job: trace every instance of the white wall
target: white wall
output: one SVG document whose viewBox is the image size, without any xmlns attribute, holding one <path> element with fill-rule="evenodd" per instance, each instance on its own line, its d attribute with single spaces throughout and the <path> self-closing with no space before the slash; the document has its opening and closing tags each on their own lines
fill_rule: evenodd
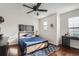
<svg viewBox="0 0 79 59">
<path fill-rule="evenodd" d="M 61 18 L 60 23 L 60 30 L 61 36 L 68 32 L 68 18 L 79 16 L 79 9 L 78 9 L 71 11 L 60 15 L 60 20 Z M 78 41 L 74 40 L 70 40 L 72 41 L 70 43 L 71 47 L 79 48 L 79 41 L 77 40 Z"/>
<path fill-rule="evenodd" d="M 60 31 L 60 13 L 57 13 L 57 45 L 61 44 L 61 40 Z"/>
<path fill-rule="evenodd" d="M 59 44 L 58 40 L 59 38 L 58 37 L 59 33 L 56 32 L 60 32 L 57 30 L 59 29 L 58 26 L 59 23 L 57 23 L 58 19 L 57 21 L 57 14 L 56 13 L 51 15 L 50 15 L 44 18 L 39 20 L 39 32 L 40 36 L 41 36 L 47 39 L 49 42 L 50 43 L 57 45 Z M 43 30 L 43 23 L 44 21 L 48 21 L 48 30 L 47 31 Z M 50 26 L 50 24 L 53 24 L 54 25 L 52 29 Z"/>
<path fill-rule="evenodd" d="M 26 24 L 30 25 L 34 25 L 35 32 L 37 30 L 39 30 L 39 26 L 38 21 L 37 19 L 30 16 L 25 13 L 21 7 L 16 5 L 17 4 L 3 4 L 1 5 L 0 3 L 0 16 L 3 16 L 5 20 L 5 22 L 1 24 L 0 25 L 1 29 L 1 33 L 3 33 L 5 37 L 9 37 L 8 42 L 9 40 L 10 44 L 16 44 L 17 43 L 18 33 L 18 24 L 25 24 L 28 25 Z"/>
</svg>

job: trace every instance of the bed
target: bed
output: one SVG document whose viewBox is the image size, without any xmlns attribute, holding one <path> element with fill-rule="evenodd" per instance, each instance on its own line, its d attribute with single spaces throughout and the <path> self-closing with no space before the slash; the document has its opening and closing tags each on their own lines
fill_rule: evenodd
<svg viewBox="0 0 79 59">
<path fill-rule="evenodd" d="M 19 28 L 18 37 L 18 41 L 20 48 L 21 52 L 21 56 L 22 55 L 30 54 L 41 49 L 47 48 L 48 46 L 48 41 L 45 39 L 41 37 L 36 37 L 32 35 L 37 35 L 35 34 L 34 33 L 34 26 L 32 25 L 26 25 L 20 24 L 18 30 Z M 33 37 L 28 37 L 27 39 L 27 34 L 31 34 L 32 36 Z"/>
<path fill-rule="evenodd" d="M 21 52 L 22 54 L 20 55 L 28 54 L 32 53 L 41 49 L 43 49 L 47 47 L 48 47 L 48 41 L 41 37 L 33 37 L 31 38 L 26 38 L 20 39 L 20 44 Z"/>
</svg>

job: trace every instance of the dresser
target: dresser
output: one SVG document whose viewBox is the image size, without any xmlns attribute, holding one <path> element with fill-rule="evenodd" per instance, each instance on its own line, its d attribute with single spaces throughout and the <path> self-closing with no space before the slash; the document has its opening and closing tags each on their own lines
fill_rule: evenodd
<svg viewBox="0 0 79 59">
<path fill-rule="evenodd" d="M 62 46 L 65 47 L 70 47 L 70 37 L 64 36 L 62 36 Z"/>
<path fill-rule="evenodd" d="M 7 45 L 8 39 L 5 37 L 1 37 L 0 40 L 0 56 L 6 56 L 7 54 Z"/>
</svg>

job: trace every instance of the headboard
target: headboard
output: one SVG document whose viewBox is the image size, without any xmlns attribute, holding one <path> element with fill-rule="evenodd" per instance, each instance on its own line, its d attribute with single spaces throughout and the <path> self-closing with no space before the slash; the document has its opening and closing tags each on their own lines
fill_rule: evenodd
<svg viewBox="0 0 79 59">
<path fill-rule="evenodd" d="M 34 26 L 32 25 L 27 25 L 19 24 L 18 29 L 18 39 L 20 39 L 22 35 L 29 34 L 29 33 L 33 35 L 34 33 Z"/>
<path fill-rule="evenodd" d="M 26 32 L 30 31 L 28 32 L 33 31 L 34 31 L 34 26 L 32 25 L 27 25 L 19 24 L 19 31 L 28 31 Z"/>
</svg>

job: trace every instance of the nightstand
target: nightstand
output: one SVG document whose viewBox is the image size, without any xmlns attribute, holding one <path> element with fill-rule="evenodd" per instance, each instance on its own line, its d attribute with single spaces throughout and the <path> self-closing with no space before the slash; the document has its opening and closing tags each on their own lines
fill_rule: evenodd
<svg viewBox="0 0 79 59">
<path fill-rule="evenodd" d="M 35 37 L 39 37 L 39 35 L 35 35 Z"/>
</svg>

